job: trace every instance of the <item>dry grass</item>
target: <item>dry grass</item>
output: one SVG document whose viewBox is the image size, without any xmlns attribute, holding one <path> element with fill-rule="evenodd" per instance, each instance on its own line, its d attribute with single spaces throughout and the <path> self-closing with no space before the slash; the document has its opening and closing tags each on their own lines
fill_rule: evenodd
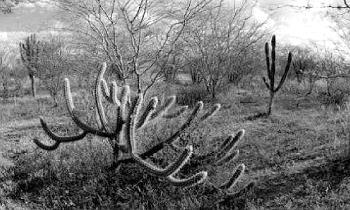
<svg viewBox="0 0 350 210">
<path fill-rule="evenodd" d="M 109 149 L 102 139 L 91 138 L 81 142 L 66 145 L 53 152 L 47 152 L 36 149 L 31 140 L 36 136 L 45 139 L 37 120 L 38 115 L 43 115 L 55 129 L 63 135 L 74 131 L 62 108 L 52 108 L 46 99 L 38 109 L 37 102 L 24 102 L 15 106 L 1 104 L 2 110 L 0 140 L 2 144 L 0 150 L 5 158 L 0 159 L 3 170 L 0 179 L 0 204 L 9 206 L 16 205 L 32 208 L 70 208 L 173 209 L 190 209 L 207 207 L 225 209 L 241 208 L 252 209 L 263 209 L 268 208 L 281 209 L 322 208 L 349 208 L 350 204 L 349 196 L 350 180 L 346 177 L 350 174 L 349 153 L 350 109 L 336 111 L 332 108 L 324 108 L 314 100 L 305 101 L 303 106 L 297 106 L 294 102 L 297 94 L 285 93 L 278 96 L 275 103 L 274 113 L 271 117 L 246 120 L 251 116 L 259 112 L 265 111 L 268 97 L 265 93 L 231 88 L 217 98 L 223 106 L 221 111 L 204 125 L 184 135 L 184 139 L 194 144 L 196 154 L 207 151 L 224 136 L 243 128 L 247 131 L 243 142 L 239 145 L 240 153 L 238 162 L 243 162 L 248 166 L 248 171 L 241 184 L 253 179 L 256 183 L 253 189 L 238 198 L 226 197 L 202 186 L 191 189 L 177 189 L 156 178 L 147 175 L 139 169 L 131 166 L 125 167 L 117 174 L 108 170 L 110 160 Z M 178 126 L 179 120 L 172 123 L 161 123 L 166 126 L 150 125 L 142 134 L 142 147 L 147 146 L 147 142 L 154 142 L 154 138 L 161 138 Z M 234 164 L 214 170 L 213 182 L 222 182 L 234 167 Z M 173 156 L 170 150 L 168 155 L 156 157 L 161 165 Z M 216 202 L 216 206 L 209 205 Z"/>
</svg>

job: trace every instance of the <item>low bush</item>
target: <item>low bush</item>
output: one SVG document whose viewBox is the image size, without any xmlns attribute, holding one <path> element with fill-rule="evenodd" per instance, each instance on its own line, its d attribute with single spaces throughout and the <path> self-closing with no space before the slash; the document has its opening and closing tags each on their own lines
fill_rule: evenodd
<svg viewBox="0 0 350 210">
<path fill-rule="evenodd" d="M 208 97 L 208 93 L 205 88 L 199 85 L 195 85 L 193 86 L 185 86 L 180 88 L 177 93 L 177 103 L 181 105 L 184 105 L 193 106 L 199 101 L 206 101 L 206 100 Z"/>
<path fill-rule="evenodd" d="M 348 102 L 349 98 L 349 94 L 340 90 L 338 90 L 331 94 L 326 93 L 328 92 L 321 92 L 318 94 L 318 98 L 321 103 L 327 106 L 335 106 L 339 107 L 343 109 L 345 104 Z"/>
</svg>

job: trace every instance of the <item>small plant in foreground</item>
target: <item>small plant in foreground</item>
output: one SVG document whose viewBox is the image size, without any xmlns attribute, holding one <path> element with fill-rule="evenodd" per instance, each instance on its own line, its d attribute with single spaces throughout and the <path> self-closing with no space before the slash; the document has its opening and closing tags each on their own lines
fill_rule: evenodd
<svg viewBox="0 0 350 210">
<path fill-rule="evenodd" d="M 263 80 L 266 86 L 269 90 L 270 96 L 268 107 L 267 116 L 271 115 L 274 96 L 280 89 L 285 81 L 289 71 L 292 60 L 292 55 L 289 51 L 287 63 L 285 67 L 285 70 L 281 79 L 277 87 L 275 87 L 275 83 L 276 63 L 276 50 L 275 52 L 276 44 L 276 39 L 275 34 L 272 38 L 271 43 L 271 48 L 272 46 L 271 53 L 271 66 L 270 63 L 269 46 L 267 42 L 265 45 L 266 62 L 267 68 L 267 74 L 269 82 L 269 84 L 267 81 L 265 77 L 263 77 Z"/>
<path fill-rule="evenodd" d="M 218 166 L 229 162 L 235 159 L 239 154 L 235 147 L 244 134 L 244 130 L 239 131 L 236 135 L 231 135 L 217 148 L 213 151 L 203 155 L 199 155 L 193 154 L 193 148 L 190 144 L 183 147 L 174 144 L 183 132 L 193 124 L 204 121 L 215 114 L 220 108 L 219 104 L 214 105 L 211 109 L 201 116 L 198 116 L 203 108 L 203 102 L 198 102 L 191 112 L 187 115 L 188 117 L 184 124 L 168 138 L 162 140 L 157 144 L 144 152 L 139 152 L 135 139 L 137 131 L 146 125 L 150 122 L 155 121 L 161 118 L 170 119 L 175 118 L 185 113 L 188 107 L 184 106 L 180 107 L 174 111 L 170 112 L 170 110 L 175 103 L 176 97 L 172 96 L 159 103 L 157 97 L 151 98 L 147 105 L 143 107 L 143 93 L 139 92 L 133 96 L 128 85 L 124 85 L 119 92 L 116 82 L 112 82 L 109 87 L 103 76 L 106 70 L 106 64 L 104 63 L 97 77 L 95 85 L 96 119 L 97 129 L 83 122 L 79 117 L 74 105 L 69 80 L 65 78 L 65 86 L 64 90 L 67 107 L 70 115 L 75 124 L 83 131 L 79 135 L 66 137 L 58 136 L 51 131 L 45 122 L 41 119 L 41 124 L 43 129 L 46 133 L 55 143 L 51 145 L 46 145 L 34 138 L 34 143 L 39 147 L 45 150 L 56 150 L 60 144 L 82 140 L 86 135 L 91 134 L 109 139 L 108 140 L 113 152 L 113 160 L 112 169 L 118 170 L 122 164 L 135 164 L 149 173 L 154 176 L 166 179 L 171 184 L 182 187 L 187 187 L 196 185 L 204 182 L 227 194 L 230 194 L 229 190 L 234 186 L 245 171 L 245 165 L 241 164 L 237 167 L 230 178 L 220 186 L 217 186 L 207 180 L 208 173 L 205 171 L 201 171 L 187 178 L 179 178 L 178 175 L 181 169 L 186 165 L 186 172 L 201 165 L 205 166 L 209 165 Z M 145 160 L 168 146 L 177 152 L 181 153 L 175 162 L 172 163 L 163 169 Z M 105 111 L 103 104 L 103 96 L 109 102 L 117 106 L 117 115 L 115 125 L 111 125 Z"/>
</svg>

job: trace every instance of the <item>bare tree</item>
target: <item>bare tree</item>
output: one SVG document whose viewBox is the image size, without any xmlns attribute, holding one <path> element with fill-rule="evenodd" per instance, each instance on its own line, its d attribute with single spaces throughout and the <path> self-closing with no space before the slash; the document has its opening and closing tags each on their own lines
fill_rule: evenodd
<svg viewBox="0 0 350 210">
<path fill-rule="evenodd" d="M 199 71 L 200 76 L 208 92 L 214 98 L 216 97 L 217 89 L 224 82 L 228 75 L 231 75 L 231 80 L 234 80 L 243 74 L 244 70 L 236 67 L 238 66 L 243 67 L 243 63 L 238 65 L 239 59 L 246 55 L 248 49 L 259 41 L 264 36 L 260 31 L 264 23 L 257 23 L 252 20 L 248 7 L 248 2 L 244 1 L 240 3 L 235 3 L 233 7 L 229 6 L 222 0 L 218 2 L 213 3 L 207 11 L 193 21 L 191 27 L 186 32 L 185 41 L 188 45 L 185 55 L 193 71 Z M 192 72 L 193 75 L 197 72 Z"/>
<path fill-rule="evenodd" d="M 335 55 L 334 53 L 327 51 L 318 59 L 317 69 L 318 67 L 318 79 L 323 79 L 326 81 L 327 89 L 327 95 L 330 96 L 336 91 L 336 87 L 337 79 L 344 77 L 342 78 L 350 77 L 349 71 L 347 67 L 346 69 L 345 61 L 343 57 L 339 55 Z"/>
<path fill-rule="evenodd" d="M 20 64 L 20 62 L 12 55 L 15 53 L 10 51 L 12 50 L 6 49 L 6 53 L 4 49 L 4 51 L 0 52 L 0 87 L 1 97 L 5 99 L 14 96 L 19 95 L 22 89 L 22 81 L 26 75 L 22 70 Z M 14 62 L 18 61 L 17 63 Z"/>
<path fill-rule="evenodd" d="M 306 48 L 298 47 L 291 47 L 294 55 L 292 64 L 292 68 L 296 77 L 300 82 L 306 79 L 309 84 L 308 92 L 304 95 L 306 96 L 312 93 L 316 81 L 321 80 L 325 80 L 327 87 L 327 95 L 331 95 L 333 87 L 338 79 L 343 78 L 350 78 L 350 72 L 346 69 L 348 69 L 348 65 L 346 62 L 345 58 L 337 53 L 331 52 L 326 49 L 317 49 L 316 51 L 312 51 Z"/>
<path fill-rule="evenodd" d="M 293 53 L 293 59 L 291 68 L 293 69 L 291 76 L 297 79 L 298 82 L 301 83 L 306 80 L 308 84 L 308 89 L 305 95 L 306 96 L 312 93 L 314 86 L 314 85 L 317 80 L 317 78 L 320 73 L 317 68 L 317 63 L 318 57 L 317 57 L 315 52 L 314 52 L 308 48 L 299 46 L 286 46 L 286 48 L 290 48 Z"/>
<path fill-rule="evenodd" d="M 211 0 L 187 0 L 173 1 L 151 0 L 113 0 L 109 1 L 105 0 L 59 0 L 58 2 L 61 8 L 66 12 L 65 16 L 69 18 L 69 22 L 72 23 L 71 27 L 65 28 L 79 36 L 78 46 L 83 46 L 82 50 L 86 52 L 91 52 L 91 58 L 107 61 L 109 65 L 113 65 L 114 72 L 120 76 L 121 81 L 125 82 L 126 79 L 133 79 L 136 83 L 138 92 L 144 91 L 145 92 L 159 79 L 161 75 L 160 71 L 153 71 L 160 69 L 166 65 L 168 58 L 172 51 L 174 45 L 182 34 L 190 21 L 206 7 Z M 163 59 L 161 68 L 155 68 L 159 62 L 160 58 Z"/>
<path fill-rule="evenodd" d="M 70 68 L 70 63 L 68 58 L 70 54 L 66 50 L 63 42 L 60 38 L 54 37 L 47 41 L 41 41 L 40 48 L 41 48 L 37 68 L 37 76 L 44 85 L 49 92 L 50 95 L 54 100 L 56 107 L 58 104 L 58 95 L 62 88 L 63 78 L 68 72 Z"/>
</svg>

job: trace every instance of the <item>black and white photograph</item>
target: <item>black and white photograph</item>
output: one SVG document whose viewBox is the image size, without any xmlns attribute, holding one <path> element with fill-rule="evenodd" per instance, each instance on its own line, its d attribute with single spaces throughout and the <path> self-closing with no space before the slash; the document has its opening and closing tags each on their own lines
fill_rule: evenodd
<svg viewBox="0 0 350 210">
<path fill-rule="evenodd" d="M 55 209 L 207 210 L 320 209 L 350 209 L 350 0 L 0 0 L 0 209 L 8 210 Z"/>
</svg>

